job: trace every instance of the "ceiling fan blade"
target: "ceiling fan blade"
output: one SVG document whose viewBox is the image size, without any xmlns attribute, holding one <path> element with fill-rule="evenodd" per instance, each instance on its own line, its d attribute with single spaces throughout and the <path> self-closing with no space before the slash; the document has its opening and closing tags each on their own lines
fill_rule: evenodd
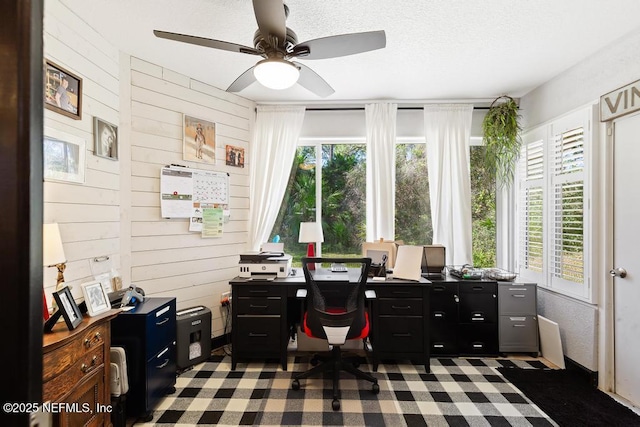
<svg viewBox="0 0 640 427">
<path fill-rule="evenodd" d="M 282 45 L 286 39 L 286 17 L 284 4 L 282 0 L 253 0 L 254 13 L 260 32 L 264 38 L 269 41 L 269 35 L 277 37 L 278 41 L 278 45 Z"/>
<path fill-rule="evenodd" d="M 310 68 L 298 62 L 293 62 L 293 64 L 300 69 L 300 75 L 298 81 L 299 84 L 310 91 L 323 98 L 333 94 L 335 91 L 327 82 Z"/>
<path fill-rule="evenodd" d="M 187 43 L 206 47 L 229 51 L 257 55 L 261 55 L 261 53 L 255 49 L 250 47 L 228 42 L 205 38 L 157 30 L 152 31 L 157 37 L 175 41 Z"/>
<path fill-rule="evenodd" d="M 253 71 L 255 67 L 254 65 L 244 72 L 227 88 L 226 92 L 238 92 L 244 89 L 256 81 Z"/>
<path fill-rule="evenodd" d="M 311 60 L 332 58 L 344 56 L 380 49 L 386 47 L 386 36 L 384 30 L 376 31 L 347 34 L 326 37 L 311 40 L 297 44 L 294 48 L 291 56 Z"/>
</svg>

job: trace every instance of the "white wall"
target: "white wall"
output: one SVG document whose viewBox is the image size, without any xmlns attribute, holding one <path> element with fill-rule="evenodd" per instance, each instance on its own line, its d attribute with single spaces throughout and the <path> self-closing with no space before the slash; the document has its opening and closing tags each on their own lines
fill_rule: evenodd
<svg viewBox="0 0 640 427">
<path fill-rule="evenodd" d="M 212 336 L 220 336 L 224 332 L 220 308 L 220 293 L 229 290 L 228 281 L 237 275 L 239 253 L 245 250 L 248 238 L 249 194 L 249 162 L 242 168 L 225 165 L 225 144 L 244 147 L 248 160 L 250 134 L 255 115 L 255 103 L 137 58 L 130 57 L 130 91 L 122 96 L 130 101 L 131 121 L 129 134 L 130 164 L 124 174 L 130 178 L 130 206 L 123 206 L 123 226 L 130 224 L 131 236 L 130 245 L 131 281 L 145 290 L 146 294 L 152 296 L 176 296 L 178 309 L 202 304 L 212 309 L 213 317 Z M 200 233 L 188 232 L 189 223 L 187 219 L 163 219 L 160 210 L 160 170 L 168 164 L 180 164 L 200 169 L 230 173 L 230 221 L 224 225 L 224 232 L 221 238 L 202 239 Z M 183 113 L 216 123 L 216 164 L 189 162 L 183 160 Z"/>
<path fill-rule="evenodd" d="M 246 247 L 248 237 L 249 187 L 249 162 L 243 169 L 224 165 L 225 144 L 244 147 L 249 160 L 249 139 L 255 116 L 255 103 L 163 68 L 120 52 L 58 0 L 46 0 L 45 5 L 44 31 L 45 57 L 83 78 L 82 120 L 75 120 L 45 109 L 45 126 L 67 135 L 84 139 L 86 143 L 86 179 L 84 184 L 44 182 L 44 223 L 58 222 L 67 260 L 65 278 L 77 301 L 83 299 L 80 284 L 92 280 L 91 259 L 108 256 L 113 267 L 122 275 L 125 287 L 134 282 L 150 296 L 175 296 L 179 309 L 203 304 L 211 309 L 213 317 L 212 336 L 222 336 L 224 327 L 219 305 L 220 293 L 229 290 L 228 281 L 237 275 L 238 256 Z M 223 238 L 202 239 L 199 234 L 189 232 L 187 219 L 161 219 L 160 214 L 159 176 L 161 167 L 173 163 L 182 164 L 196 168 L 230 173 L 230 200 L 231 220 L 225 224 Z M 216 164 L 190 163 L 182 160 L 182 113 L 214 122 L 217 126 Z M 93 155 L 93 119 L 95 115 L 119 127 L 119 160 L 115 161 Z M 44 284 L 49 305 L 55 285 L 56 272 L 54 268 L 44 268 Z"/>
<path fill-rule="evenodd" d="M 113 124 L 119 125 L 119 52 L 113 46 L 58 0 L 46 0 L 45 5 L 44 32 L 44 54 L 46 58 L 82 78 L 83 87 L 82 102 L 82 120 L 75 120 L 52 111 L 44 110 L 44 126 L 86 141 L 86 172 L 84 185 L 49 181 L 44 182 L 44 223 L 58 222 L 65 252 L 68 261 L 65 276 L 66 282 L 71 285 L 74 296 L 79 300 L 82 295 L 80 284 L 92 278 L 90 259 L 103 256 L 109 256 L 113 266 L 120 269 L 120 213 L 119 162 L 93 155 L 93 117 L 97 116 Z M 51 293 L 55 288 L 56 268 L 44 268 L 44 285 L 49 306 L 52 302 Z"/>
<path fill-rule="evenodd" d="M 640 29 L 622 38 L 522 97 L 520 104 L 525 128 L 531 129 L 573 110 L 599 100 L 600 96 L 636 80 L 640 77 Z M 602 307 L 595 304 L 589 304 L 571 299 L 550 291 L 538 290 L 539 313 L 559 324 L 565 355 L 590 370 L 598 371 L 598 362 L 599 322 L 602 318 Z M 596 160 L 592 177 L 595 192 L 592 210 L 595 223 L 593 227 L 594 231 L 593 276 L 589 278 L 597 290 L 606 287 L 607 255 L 603 239 L 606 235 L 606 225 L 603 221 L 606 210 L 604 193 L 609 171 L 606 166 L 606 156 L 602 155 L 606 141 L 602 127 L 595 123 L 594 127 L 600 134 L 598 143 L 593 147 Z"/>
</svg>

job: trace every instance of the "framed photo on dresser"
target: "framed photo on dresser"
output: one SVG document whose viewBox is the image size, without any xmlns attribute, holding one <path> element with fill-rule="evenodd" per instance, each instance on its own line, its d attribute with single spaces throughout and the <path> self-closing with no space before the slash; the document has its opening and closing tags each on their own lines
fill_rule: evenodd
<svg viewBox="0 0 640 427">
<path fill-rule="evenodd" d="M 81 312 L 72 295 L 68 286 L 66 286 L 59 291 L 53 292 L 53 296 L 58 306 L 58 309 L 61 313 L 69 330 L 75 329 L 82 321 L 83 317 Z"/>
</svg>

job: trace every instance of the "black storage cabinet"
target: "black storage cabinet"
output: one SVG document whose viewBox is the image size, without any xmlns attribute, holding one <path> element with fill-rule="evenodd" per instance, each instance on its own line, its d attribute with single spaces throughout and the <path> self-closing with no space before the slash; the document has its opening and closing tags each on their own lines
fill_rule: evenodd
<svg viewBox="0 0 640 427">
<path fill-rule="evenodd" d="M 123 312 L 114 319 L 111 324 L 111 345 L 124 347 L 127 358 L 127 369 L 129 385 L 129 390 L 127 394 L 127 416 L 143 417 L 145 421 L 150 421 L 153 416 L 153 411 L 159 400 L 167 394 L 175 393 L 176 373 L 176 298 L 148 298 L 132 310 Z"/>
</svg>

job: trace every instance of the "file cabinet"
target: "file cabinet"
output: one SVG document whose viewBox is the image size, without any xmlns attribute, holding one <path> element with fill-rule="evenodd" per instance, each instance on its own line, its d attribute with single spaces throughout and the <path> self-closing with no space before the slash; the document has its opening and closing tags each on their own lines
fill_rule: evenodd
<svg viewBox="0 0 640 427">
<path fill-rule="evenodd" d="M 142 417 L 149 422 L 152 418 L 154 409 L 161 398 L 168 394 L 175 392 L 176 374 L 176 298 L 148 298 L 132 310 L 124 312 L 112 321 L 111 339 L 112 345 L 124 347 L 127 358 L 127 366 L 129 385 L 129 391 L 127 395 L 127 414 L 131 416 Z"/>
<path fill-rule="evenodd" d="M 537 316 L 537 284 L 525 283 L 510 283 L 502 282 L 498 284 L 499 300 L 499 351 L 503 353 L 526 352 L 537 356 L 539 351 L 539 340 Z"/>
</svg>

